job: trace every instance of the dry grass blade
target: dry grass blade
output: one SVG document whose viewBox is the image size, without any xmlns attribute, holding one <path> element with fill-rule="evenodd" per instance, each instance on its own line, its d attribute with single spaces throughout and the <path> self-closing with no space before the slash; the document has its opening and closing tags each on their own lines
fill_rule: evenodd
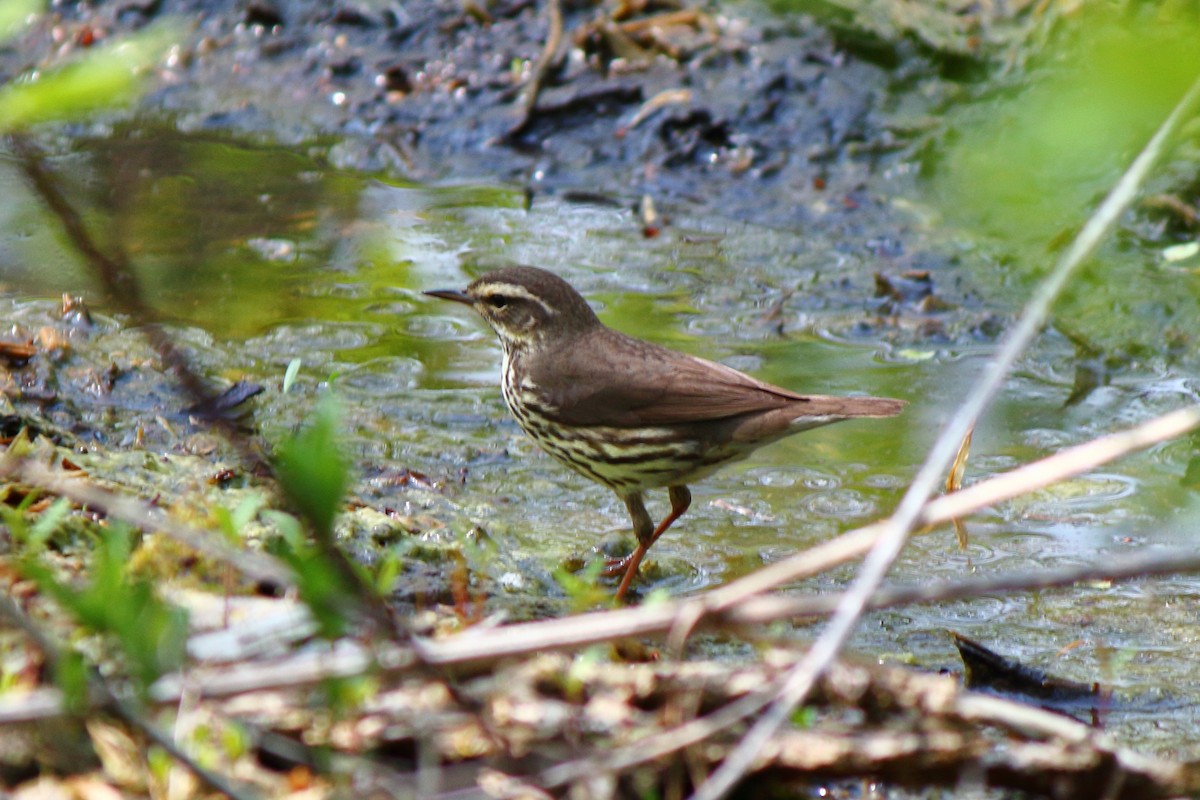
<svg viewBox="0 0 1200 800">
<path fill-rule="evenodd" d="M 865 554 L 880 534 L 884 524 L 877 523 L 849 533 L 757 571 L 741 579 L 698 598 L 629 609 L 592 613 L 560 619 L 509 626 L 490 631 L 470 631 L 443 642 L 429 643 L 426 655 L 433 663 L 454 664 L 473 658 L 484 662 L 549 649 L 571 649 L 619 638 L 661 634 L 685 620 L 696 622 L 715 615 L 727 614 L 729 619 L 738 619 L 739 612 L 752 598 L 796 580 L 815 575 Z M 928 503 L 919 521 L 928 525 L 941 524 L 1076 475 L 1130 453 L 1200 428 L 1200 405 L 1171 412 L 1132 428 L 1073 447 Z M 1086 569 L 1111 569 L 1111 564 Z M 1029 578 L 1030 585 L 1036 585 L 1036 578 Z"/>
<path fill-rule="evenodd" d="M 723 763 L 694 794 L 694 800 L 718 800 L 726 795 L 748 771 L 762 749 L 809 692 L 821 672 L 837 657 L 922 515 L 925 505 L 953 460 L 959 443 L 980 418 L 1014 363 L 1044 325 L 1053 303 L 1074 273 L 1091 254 L 1133 199 L 1170 139 L 1189 116 L 1200 97 L 1199 77 L 1094 213 L 1028 303 L 1015 329 L 1007 336 L 995 358 L 934 443 L 911 486 L 865 560 L 856 581 L 822 635 L 795 668 L 774 703 Z"/>
<path fill-rule="evenodd" d="M 958 492 L 962 487 L 962 482 L 969 456 L 974 427 L 972 427 L 963 438 L 945 484 L 947 493 Z M 965 523 L 960 518 L 954 518 L 952 522 L 955 530 L 957 542 L 961 550 L 965 550 L 969 542 L 969 535 Z"/>
<path fill-rule="evenodd" d="M 245 576 L 255 581 L 287 588 L 295 583 L 289 569 L 271 556 L 232 547 L 218 534 L 181 523 L 135 498 L 118 495 L 76 478 L 69 477 L 32 461 L 9 456 L 0 462 L 0 476 L 12 476 L 55 495 L 65 497 L 77 504 L 104 511 L 109 516 L 141 530 L 160 532 L 203 555 L 232 567 Z"/>
</svg>

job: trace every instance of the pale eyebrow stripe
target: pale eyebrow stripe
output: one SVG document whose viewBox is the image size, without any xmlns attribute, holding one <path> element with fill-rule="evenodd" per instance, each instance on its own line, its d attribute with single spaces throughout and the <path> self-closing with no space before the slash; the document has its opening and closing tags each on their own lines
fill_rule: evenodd
<svg viewBox="0 0 1200 800">
<path fill-rule="evenodd" d="M 535 302 L 545 310 L 548 315 L 552 315 L 556 312 L 544 301 L 524 288 L 514 284 L 486 284 L 478 288 L 479 294 L 484 297 L 496 295 L 515 297 Z"/>
</svg>

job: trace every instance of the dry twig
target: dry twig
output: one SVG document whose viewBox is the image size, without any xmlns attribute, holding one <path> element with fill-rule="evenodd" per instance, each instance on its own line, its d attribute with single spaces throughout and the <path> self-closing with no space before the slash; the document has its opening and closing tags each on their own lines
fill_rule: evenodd
<svg viewBox="0 0 1200 800">
<path fill-rule="evenodd" d="M 107 491 L 94 484 L 68 476 L 31 460 L 14 458 L 10 455 L 0 461 L 0 478 L 10 476 L 55 495 L 65 497 L 79 505 L 102 511 L 109 517 L 126 523 L 140 530 L 159 532 L 207 557 L 229 566 L 252 580 L 281 587 L 294 586 L 294 578 L 287 567 L 269 554 L 251 552 L 233 547 L 223 538 L 214 532 L 193 527 L 175 520 L 141 500 Z"/>
<path fill-rule="evenodd" d="M 506 141 L 513 141 L 528 129 L 533 120 L 538 98 L 552 70 L 556 68 L 561 60 L 561 48 L 563 33 L 563 20 L 560 0 L 546 0 L 547 30 L 546 41 L 535 65 L 521 92 L 518 102 L 520 116 L 516 123 L 508 130 L 504 137 Z"/>
<path fill-rule="evenodd" d="M 413 645 L 427 664 L 453 670 L 479 670 L 505 659 L 548 650 L 568 650 L 627 637 L 660 636 L 701 623 L 710 627 L 756 628 L 773 620 L 829 615 L 841 596 L 787 598 L 758 596 L 769 589 L 831 568 L 866 553 L 882 527 L 877 523 L 845 535 L 695 599 L 495 628 L 477 627 L 444 641 L 415 641 Z M 1200 406 L 1160 416 L 1132 429 L 1079 445 L 931 502 L 921 520 L 927 524 L 942 523 L 1077 474 L 1128 453 L 1180 435 L 1200 426 Z M 299 654 L 273 662 L 191 670 L 187 684 L 207 698 L 257 691 L 312 685 L 328 678 L 360 675 L 376 667 L 391 675 L 411 672 L 416 662 L 412 650 L 391 644 L 369 651 L 353 642 L 341 642 L 331 652 Z M 1118 563 L 1065 568 L 1032 575 L 1005 575 L 923 586 L 879 590 L 869 601 L 869 608 L 893 607 L 918 602 L 927 603 L 1011 591 L 1047 588 L 1102 578 L 1117 579 L 1200 570 L 1200 556 L 1192 550 L 1127 556 Z M 0 708 L 0 721 L 57 714 L 45 696 L 30 696 L 27 704 Z M 72 479 L 47 480 L 54 475 L 43 469 L 22 475 L 34 484 L 90 504 L 93 494 L 76 494 Z M 135 505 L 130 511 L 110 497 L 100 497 L 104 507 L 132 523 L 153 528 L 168 521 Z M 175 703 L 185 687 L 178 676 L 169 676 L 156 683 L 153 694 L 158 702 Z M 198 636 L 193 651 L 204 651 Z"/>
<path fill-rule="evenodd" d="M 1200 99 L 1200 79 L 1197 79 L 1083 228 L 1026 307 L 1015 329 L 1006 337 L 993 362 L 962 403 L 932 447 L 924 463 L 892 517 L 887 522 L 836 614 L 803 660 L 793 668 L 783 690 L 734 751 L 694 794 L 694 800 L 718 800 L 727 794 L 752 765 L 758 754 L 811 689 L 816 679 L 844 647 L 873 596 L 921 518 L 925 506 L 955 456 L 959 443 L 977 422 L 1018 357 L 1041 330 L 1053 303 L 1073 273 L 1093 252 L 1124 210 L 1132 203 L 1140 187 L 1172 137 Z"/>
</svg>

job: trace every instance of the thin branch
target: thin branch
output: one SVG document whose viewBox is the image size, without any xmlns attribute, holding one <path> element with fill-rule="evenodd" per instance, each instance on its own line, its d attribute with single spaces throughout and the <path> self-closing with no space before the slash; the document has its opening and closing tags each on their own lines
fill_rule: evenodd
<svg viewBox="0 0 1200 800">
<path fill-rule="evenodd" d="M 1178 437 L 1200 427 L 1200 406 L 1190 406 L 1151 419 L 1132 428 L 1098 438 L 1083 444 L 1072 447 L 951 494 L 935 499 L 928 504 L 920 522 L 926 524 L 935 524 L 971 513 L 983 507 L 1024 495 L 1035 489 L 1069 478 L 1138 450 Z"/>
<path fill-rule="evenodd" d="M 99 277 L 114 305 L 132 318 L 193 403 L 190 410 L 218 430 L 237 451 L 246 468 L 253 471 L 266 466 L 266 462 L 251 438 L 245 435 L 223 408 L 219 397 L 197 372 L 160 322 L 159 315 L 144 297 L 124 249 L 115 245 L 110 253 L 104 253 L 88 230 L 80 214 L 62 193 L 53 174 L 46 168 L 39 148 L 23 134 L 10 134 L 11 146 L 26 180 L 61 225 L 68 239 Z M 297 517 L 305 522 L 313 533 L 314 542 L 354 595 L 365 615 L 398 639 L 408 634 L 389 612 L 384 602 L 350 562 L 349 557 L 326 536 L 320 535 L 320 525 L 300 506 L 280 492 L 281 497 Z"/>
<path fill-rule="evenodd" d="M 61 225 L 69 241 L 98 275 L 114 305 L 133 318 L 167 367 L 174 375 L 193 402 L 192 410 L 215 427 L 236 448 L 247 467 L 253 469 L 263 464 L 263 457 L 238 430 L 233 420 L 222 410 L 218 395 L 192 367 L 185 355 L 162 327 L 157 312 L 147 303 L 123 250 L 117 247 L 112 254 L 105 254 L 88 231 L 81 216 L 60 191 L 54 176 L 46 169 L 40 150 L 24 134 L 10 134 L 9 139 L 19 167 L 31 187 Z"/>
<path fill-rule="evenodd" d="M 29 484 L 66 498 L 78 504 L 102 511 L 108 516 L 142 530 L 159 532 L 207 557 L 232 567 L 252 580 L 290 588 L 295 582 L 290 570 L 273 556 L 235 548 L 214 532 L 186 525 L 151 507 L 141 500 L 107 491 L 97 486 L 52 470 L 31 460 L 9 456 L 0 461 L 0 477 L 13 476 Z"/>
<path fill-rule="evenodd" d="M 919 522 L 925 506 L 952 463 L 961 441 L 979 420 L 1014 363 L 1042 328 L 1055 300 L 1079 266 L 1090 257 L 1121 214 L 1134 200 L 1137 192 L 1170 139 L 1200 99 L 1200 79 L 1197 79 L 1086 224 L 1053 270 L 1032 297 L 1014 330 L 1006 337 L 996 357 L 942 431 L 893 516 L 885 524 L 881 536 L 864 561 L 860 573 L 826 629 L 801 661 L 794 667 L 777 699 L 717 770 L 693 795 L 693 800 L 721 800 L 749 770 L 762 749 L 809 692 L 818 676 L 833 662 L 851 636 L 869 602 Z"/>
<path fill-rule="evenodd" d="M 560 0 L 546 0 L 545 8 L 548 22 L 546 40 L 537 62 L 521 92 L 518 102 L 520 116 L 516 123 L 506 132 L 504 139 L 511 142 L 527 130 L 533 120 L 538 98 L 551 71 L 561 60 L 560 51 L 563 33 L 563 20 Z"/>
<path fill-rule="evenodd" d="M 443 642 L 427 643 L 427 657 L 436 663 L 451 664 L 471 655 L 496 659 L 549 649 L 571 649 L 618 638 L 656 635 L 671 628 L 688 627 L 716 614 L 736 621 L 738 607 L 765 592 L 833 568 L 867 553 L 882 531 L 883 523 L 874 523 L 770 565 L 734 582 L 693 599 L 502 627 L 493 635 L 473 629 Z M 1128 430 L 1109 435 L 1063 451 L 930 502 L 918 521 L 923 525 L 940 524 L 1081 473 L 1137 450 L 1175 437 L 1200 426 L 1200 405 L 1159 416 Z"/>
<path fill-rule="evenodd" d="M 265 690 L 278 690 L 313 685 L 334 676 L 349 677 L 377 670 L 392 676 L 422 669 L 418 653 L 429 668 L 475 670 L 504 658 L 539 650 L 570 649 L 629 636 L 660 635 L 671 629 L 683 615 L 698 613 L 707 626 L 743 629 L 780 619 L 826 615 L 836 609 L 839 596 L 793 598 L 751 597 L 746 589 L 761 590 L 823 570 L 866 552 L 882 527 L 876 523 L 789 559 L 783 572 L 777 564 L 699 599 L 491 629 L 472 629 L 446 641 L 413 641 L 419 652 L 392 645 L 369 651 L 363 645 L 348 641 L 337 643 L 332 651 L 301 653 L 276 662 L 190 671 L 186 684 L 177 676 L 165 676 L 150 689 L 154 703 L 174 704 L 185 690 L 207 699 Z M 927 524 L 940 523 L 1084 471 L 1137 449 L 1180 435 L 1200 424 L 1200 406 L 1160 416 L 1136 427 L 1077 446 L 932 502 L 921 519 Z M 889 588 L 876 593 L 869 602 L 870 609 L 1072 584 L 1078 581 L 1200 571 L 1200 555 L 1191 550 L 1126 556 L 1116 563 L 1046 571 L 1035 575 L 1007 575 L 927 586 Z M 765 707 L 773 695 L 767 692 L 741 699 L 729 707 L 617 753 L 605 765 L 626 769 L 702 741 L 742 717 Z M 0 704 L 0 722 L 27 721 L 63 714 L 60 692 L 47 690 Z M 73 495 L 48 477 L 94 489 L 40 467 L 37 484 L 90 504 L 94 498 L 87 494 Z M 135 513 L 122 517 L 133 523 L 161 529 L 164 518 L 134 503 Z M 578 773 L 566 765 L 541 777 L 559 785 Z M 750 579 L 768 572 L 778 579 L 767 587 L 762 581 Z"/>
<path fill-rule="evenodd" d="M 176 674 L 164 676 L 151 687 L 149 694 L 155 704 L 174 705 L 186 691 L 205 701 L 261 691 L 278 691 L 314 686 L 333 678 L 354 678 L 365 674 L 404 675 L 422 669 L 411 649 L 397 645 L 378 645 L 372 650 L 358 641 L 342 640 L 327 651 L 306 651 L 264 663 L 247 663 L 211 668 L 191 668 L 186 677 Z M 1122 580 L 1159 575 L 1200 573 L 1200 555 L 1193 548 L 1147 554 L 1128 554 L 1109 564 L 1066 567 L 1034 574 L 1012 574 L 919 586 L 884 588 L 871 598 L 868 608 L 875 609 L 971 598 L 1009 592 L 1047 589 L 1098 580 Z M 562 635 L 565 619 L 495 629 L 479 636 L 463 634 L 448 640 L 420 642 L 425 663 L 446 670 L 478 671 L 504 659 L 536 651 L 569 650 L 630 635 L 629 616 L 639 616 L 640 635 L 662 635 L 671 627 L 672 614 L 635 615 L 630 609 L 569 618 L 576 625 L 625 620 L 621 626 L 603 626 L 598 634 L 571 640 Z M 706 627 L 758 631 L 764 624 L 780 620 L 826 616 L 834 612 L 842 595 L 806 597 L 757 597 L 706 619 Z M 13 698 L 0 697 L 0 724 L 46 719 L 64 714 L 61 692 L 45 688 Z M 679 749 L 718 729 L 724 717 L 710 718 L 684 730 L 674 749 Z M 631 751 L 627 767 L 671 753 L 669 743 L 678 731 L 673 730 L 653 749 L 633 748 L 641 751 L 642 761 Z M 516 647 L 510 640 L 513 632 L 518 634 Z M 730 712 L 745 713 L 748 705 Z M 764 704 L 770 697 L 769 693 L 760 699 Z"/>
<path fill-rule="evenodd" d="M 1200 572 L 1200 554 L 1194 549 L 1177 549 L 1146 554 L 1122 554 L 1120 561 L 1065 567 L 1034 573 L 1017 573 L 930 584 L 881 588 L 867 604 L 870 610 L 946 602 L 1012 592 L 1029 592 L 1095 581 L 1117 581 L 1157 576 Z M 841 594 L 811 597 L 761 597 L 752 599 L 715 617 L 711 624 L 738 627 L 752 627 L 783 619 L 826 616 L 833 612 L 842 598 Z"/>
</svg>

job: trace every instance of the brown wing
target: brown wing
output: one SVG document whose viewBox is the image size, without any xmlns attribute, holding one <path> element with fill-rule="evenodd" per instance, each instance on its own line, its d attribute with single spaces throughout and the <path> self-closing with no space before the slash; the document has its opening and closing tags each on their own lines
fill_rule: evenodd
<svg viewBox="0 0 1200 800">
<path fill-rule="evenodd" d="M 898 413 L 904 403 L 880 398 L 805 396 L 757 380 L 732 368 L 671 350 L 605 329 L 602 338 L 593 334 L 577 348 L 564 350 L 559 356 L 538 361 L 541 370 L 529 376 L 542 390 L 551 407 L 544 410 L 554 419 L 563 423 L 623 427 L 683 424 L 715 420 L 795 406 L 797 414 L 837 418 L 859 416 L 890 416 Z"/>
</svg>

